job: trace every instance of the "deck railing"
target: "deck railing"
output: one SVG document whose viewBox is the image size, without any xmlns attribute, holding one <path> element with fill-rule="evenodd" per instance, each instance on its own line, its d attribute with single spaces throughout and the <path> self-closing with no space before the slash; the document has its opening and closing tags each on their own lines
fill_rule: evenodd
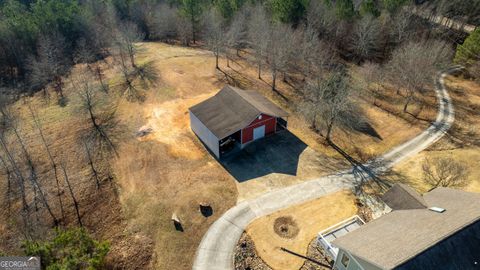
<svg viewBox="0 0 480 270">
<path fill-rule="evenodd" d="M 366 223 L 357 215 L 355 215 L 332 226 L 318 233 L 317 241 L 331 257 L 335 260 L 338 254 L 338 248 L 332 246 L 329 240 L 326 239 L 326 237 L 333 236 L 333 238 L 337 238 L 334 233 L 343 230 L 349 232 L 347 227 L 353 224 L 357 224 L 360 226 Z"/>
</svg>

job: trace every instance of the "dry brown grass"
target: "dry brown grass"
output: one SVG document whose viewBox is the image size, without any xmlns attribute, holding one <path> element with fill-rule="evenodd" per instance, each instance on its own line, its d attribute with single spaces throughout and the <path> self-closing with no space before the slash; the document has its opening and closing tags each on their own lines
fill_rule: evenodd
<svg viewBox="0 0 480 270">
<path fill-rule="evenodd" d="M 108 240 L 111 244 L 111 251 L 108 260 L 119 267 L 130 268 L 136 265 L 140 267 L 146 267 L 150 261 L 151 253 L 151 241 L 142 233 L 134 232 L 126 233 L 122 207 L 118 200 L 116 186 L 104 179 L 100 190 L 96 190 L 94 181 L 90 176 L 90 172 L 84 151 L 79 139 L 87 124 L 78 107 L 79 99 L 77 90 L 70 83 L 71 78 L 86 69 L 85 65 L 79 65 L 72 71 L 73 75 L 65 79 L 65 85 L 64 94 L 69 101 L 65 107 L 58 106 L 56 95 L 49 89 L 50 96 L 47 100 L 40 91 L 31 97 L 23 97 L 9 108 L 15 117 L 19 132 L 26 145 L 27 150 L 32 157 L 42 187 L 57 218 L 61 217 L 53 171 L 44 146 L 28 109 L 28 105 L 32 107 L 37 115 L 49 147 L 57 163 L 64 162 L 77 199 L 79 204 L 83 224 L 96 238 Z M 0 219 L 2 233 L 0 237 L 0 249 L 9 254 L 19 254 L 20 245 L 25 239 L 20 231 L 23 227 L 17 212 L 21 205 L 13 205 L 11 210 L 13 214 L 8 214 L 8 209 L 2 205 Z M 62 223 L 69 226 L 77 226 L 76 219 L 72 201 L 61 173 L 59 170 L 60 187 L 66 216 Z M 38 213 L 40 223 L 36 223 L 35 212 L 31 216 L 33 230 L 32 237 L 38 239 L 53 232 L 48 229 L 51 225 L 49 217 L 44 209 Z M 7 139 L 11 142 L 10 149 L 20 161 L 20 146 L 10 133 Z M 2 174 L 1 189 L 6 190 L 6 178 Z"/>
<path fill-rule="evenodd" d="M 149 267 L 156 269 L 190 269 L 195 250 L 204 232 L 212 222 L 236 201 L 236 192 L 233 180 L 207 153 L 188 127 L 187 107 L 207 97 L 201 95 L 195 98 L 196 94 L 212 92 L 217 87 L 208 81 L 218 81 L 213 66 L 212 57 L 201 51 L 158 44 L 144 44 L 145 51 L 140 57 L 140 61 L 153 61 L 162 77 L 162 82 L 145 91 L 147 99 L 142 103 L 128 102 L 119 95 L 121 78 L 118 70 L 111 65 L 111 59 L 102 65 L 111 89 L 110 98 L 118 104 L 117 115 L 123 129 L 120 139 L 120 158 L 111 160 L 118 187 L 108 182 L 103 183 L 101 190 L 95 192 L 94 183 L 88 176 L 90 172 L 81 146 L 78 141 L 79 135 L 86 126 L 85 119 L 78 107 L 79 99 L 77 91 L 70 83 L 70 78 L 66 78 L 65 96 L 69 99 L 66 107 L 57 106 L 55 94 L 47 102 L 39 92 L 33 98 L 23 98 L 11 107 L 18 117 L 19 127 L 38 168 L 51 204 L 55 204 L 55 185 L 50 181 L 53 174 L 25 103 L 30 103 L 37 112 L 47 138 L 56 157 L 67 161 L 69 168 L 69 176 L 79 200 L 84 223 L 97 237 L 110 241 L 112 245 L 109 260 L 113 265 L 127 269 Z M 11 221 L 1 218 L 2 233 L 1 249 L 12 254 L 19 248 L 21 236 Z M 65 187 L 62 183 L 63 198 L 68 206 L 67 224 L 74 224 L 76 220 Z M 199 202 L 211 204 L 215 213 L 207 219 L 201 215 L 198 209 Z M 170 219 L 173 211 L 181 218 L 184 228 L 184 233 L 176 232 Z M 154 133 L 139 140 L 134 135 L 144 125 L 153 127 Z M 71 79 L 86 69 L 85 65 L 79 65 L 72 72 Z M 192 97 L 191 102 L 179 97 Z M 59 212 L 58 205 L 53 210 Z"/>
<path fill-rule="evenodd" d="M 246 229 L 247 233 L 255 243 L 257 253 L 272 269 L 279 270 L 285 270 L 300 269 L 305 260 L 285 252 L 280 249 L 282 247 L 299 254 L 306 255 L 308 247 L 312 239 L 316 237 L 319 232 L 339 222 L 356 214 L 355 197 L 348 191 L 343 191 L 328 195 L 316 200 L 291 207 L 253 221 Z M 286 237 L 279 235 L 275 230 L 275 226 L 279 219 L 288 219 L 294 222 L 289 223 L 292 228 L 289 229 L 297 232 Z"/>
<path fill-rule="evenodd" d="M 424 96 L 418 96 L 416 102 L 412 102 L 408 109 L 409 113 L 402 113 L 404 99 L 402 92 L 399 96 L 393 87 L 383 89 L 380 93 L 374 94 L 368 90 L 362 89 L 355 101 L 363 110 L 367 121 L 381 138 L 377 138 L 368 134 L 358 131 L 346 131 L 336 128 L 332 136 L 334 142 L 353 157 L 362 160 L 377 156 L 410 139 L 417 135 L 436 118 L 437 108 L 437 101 L 433 88 Z M 277 82 L 278 93 L 271 90 L 271 76 L 267 70 L 262 70 L 262 79 L 257 79 L 257 70 L 244 60 L 251 55 L 243 52 L 242 58 L 230 63 L 230 68 L 221 65 L 226 81 L 244 88 L 254 89 L 268 97 L 274 102 L 291 112 L 289 119 L 289 130 L 313 149 L 331 158 L 341 158 L 339 154 L 328 145 L 323 137 L 310 129 L 308 125 L 296 110 L 300 103 L 299 89 L 295 88 L 295 78 L 289 78 L 287 83 L 283 82 L 280 76 Z M 358 68 L 353 65 L 350 69 L 353 77 L 358 76 Z"/>
<path fill-rule="evenodd" d="M 445 157 L 449 157 L 468 166 L 470 173 L 468 179 L 470 184 L 462 189 L 469 191 L 480 192 L 480 170 L 478 170 L 480 163 L 480 142 L 479 137 L 480 119 L 479 115 L 480 101 L 480 85 L 476 82 L 454 77 L 449 77 L 446 81 L 456 112 L 455 122 L 447 135 L 429 149 L 403 162 L 394 168 L 396 173 L 400 174 L 402 178 L 422 192 L 428 191 L 430 187 L 423 182 L 422 165 L 426 158 Z"/>
<path fill-rule="evenodd" d="M 138 58 L 138 64 L 152 62 L 160 77 L 160 81 L 145 92 L 146 99 L 143 103 L 129 102 L 119 96 L 122 75 L 109 58 L 102 66 L 112 91 L 112 100 L 118 105 L 117 114 L 123 130 L 120 142 L 120 157 L 109 161 L 113 166 L 116 184 L 105 182 L 101 191 L 96 192 L 92 180 L 88 177 L 89 171 L 83 151 L 78 144 L 78 133 L 85 128 L 84 118 L 78 111 L 78 93 L 67 77 L 65 93 L 69 101 L 66 107 L 58 106 L 54 95 L 47 103 L 39 92 L 30 98 L 23 98 L 11 107 L 19 117 L 19 126 L 38 167 L 44 185 L 50 200 L 54 202 L 55 188 L 51 180 L 52 174 L 41 143 L 25 104 L 26 100 L 35 107 L 55 156 L 67 160 L 71 180 L 79 197 L 81 210 L 88 228 L 98 237 L 112 242 L 111 263 L 128 269 L 138 265 L 159 269 L 190 269 L 196 247 L 204 233 L 213 221 L 236 202 L 238 187 L 242 194 L 258 194 L 266 191 L 265 182 L 279 188 L 329 173 L 345 165 L 341 156 L 326 144 L 321 136 L 309 129 L 308 125 L 295 111 L 299 96 L 293 87 L 279 80 L 278 85 L 280 95 L 270 90 L 270 75 L 264 71 L 263 80 L 257 79 L 256 70 L 243 58 L 237 59 L 230 68 L 222 67 L 222 72 L 214 69 L 214 56 L 205 50 L 179 47 L 158 43 L 138 44 L 144 49 Z M 290 130 L 310 147 L 302 154 L 307 162 L 300 165 L 298 175 L 279 178 L 273 174 L 247 183 L 242 188 L 208 153 L 189 128 L 187 108 L 211 96 L 227 82 L 246 88 L 255 89 L 292 113 L 289 119 Z M 371 105 L 371 100 L 366 99 L 359 100 L 366 112 L 371 124 L 383 139 L 377 139 L 361 133 L 348 134 L 336 129 L 333 140 L 348 153 L 360 160 L 377 155 L 417 134 L 423 127 L 421 123 L 398 117 Z M 305 229 L 301 229 L 296 239 L 303 241 L 300 247 L 306 250 L 308 243 L 322 225 L 330 224 L 353 211 L 353 199 L 348 195 L 337 195 L 340 199 L 332 199 L 328 202 L 314 203 L 337 211 L 321 221 L 298 208 L 298 215 L 304 215 L 301 221 L 296 220 L 297 224 L 304 228 L 309 221 L 314 229 L 309 234 Z M 4 208 L 0 219 L 1 249 L 12 253 L 18 250 L 20 235 L 15 229 L 15 223 L 7 219 Z M 198 206 L 200 202 L 209 203 L 214 209 L 213 216 L 206 218 L 199 213 Z M 174 211 L 181 218 L 185 232 L 176 232 L 170 218 Z M 150 127 L 153 133 L 141 138 L 135 138 L 136 131 Z M 72 77 L 86 69 L 85 65 L 78 65 L 71 73 Z M 67 224 L 75 223 L 73 209 L 69 209 Z M 64 200 L 69 201 L 65 192 Z"/>
<path fill-rule="evenodd" d="M 252 56 L 247 52 L 241 52 L 242 57 L 230 62 L 230 67 L 225 66 L 225 60 L 221 58 L 220 67 L 223 72 L 217 72 L 219 76 L 223 76 L 225 82 L 247 89 L 255 89 L 271 100 L 291 113 L 288 119 L 289 131 L 309 146 L 300 156 L 296 176 L 274 173 L 237 184 L 240 200 L 255 197 L 270 190 L 298 183 L 307 180 L 319 177 L 350 166 L 343 156 L 333 149 L 320 134 L 314 132 L 297 111 L 297 107 L 300 103 L 299 89 L 294 88 L 299 82 L 290 77 L 288 83 L 283 82 L 281 76 L 277 80 L 277 92 L 271 90 L 271 77 L 268 70 L 262 70 L 262 79 L 257 79 L 257 70 L 245 60 Z M 428 124 L 436 115 L 436 99 L 433 90 L 425 97 L 420 98 L 419 102 L 412 102 L 409 111 L 418 118 L 402 112 L 404 98 L 392 88 L 382 89 L 383 103 L 379 98 L 375 100 L 372 93 L 368 91 L 361 93 L 356 101 L 363 110 L 369 123 L 378 134 L 380 138 L 361 132 L 335 129 L 332 137 L 334 142 L 348 154 L 359 161 L 366 161 L 383 153 L 421 133 Z M 350 71 L 356 76 L 357 70 L 353 66 Z M 373 106 L 374 101 L 378 106 Z"/>
<path fill-rule="evenodd" d="M 196 249 L 203 235 L 213 221 L 235 204 L 237 195 L 234 181 L 228 173 L 211 157 L 189 128 L 188 108 L 214 94 L 220 83 L 214 70 L 213 57 L 205 51 L 171 46 L 157 43 L 142 44 L 144 51 L 139 57 L 140 61 L 153 61 L 154 65 L 161 77 L 159 85 L 148 90 L 146 101 L 140 104 L 123 102 L 119 108 L 119 114 L 125 118 L 130 117 L 129 132 L 134 133 L 138 130 L 151 129 L 153 133 L 121 145 L 120 158 L 115 161 L 114 166 L 118 182 L 121 188 L 120 199 L 128 222 L 127 231 L 142 231 L 151 237 L 154 242 L 154 258 L 151 268 L 160 269 L 190 269 Z M 208 203 L 213 209 L 213 215 L 207 218 L 202 216 L 199 210 L 199 203 Z M 176 231 L 171 218 L 175 212 L 182 222 L 183 232 Z"/>
</svg>

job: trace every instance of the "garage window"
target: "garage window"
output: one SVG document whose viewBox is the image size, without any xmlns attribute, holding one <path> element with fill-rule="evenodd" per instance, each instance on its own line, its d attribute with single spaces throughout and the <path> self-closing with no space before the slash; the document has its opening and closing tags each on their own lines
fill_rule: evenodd
<svg viewBox="0 0 480 270">
<path fill-rule="evenodd" d="M 342 257 L 341 262 L 344 267 L 347 268 L 349 263 L 350 259 L 346 254 L 342 254 Z"/>
</svg>

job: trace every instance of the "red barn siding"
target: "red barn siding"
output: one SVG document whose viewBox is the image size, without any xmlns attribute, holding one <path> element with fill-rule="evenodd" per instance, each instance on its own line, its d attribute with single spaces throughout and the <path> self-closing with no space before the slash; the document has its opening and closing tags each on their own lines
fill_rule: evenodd
<svg viewBox="0 0 480 270">
<path fill-rule="evenodd" d="M 253 129 L 259 127 L 263 125 L 265 125 L 265 136 L 275 133 L 276 125 L 276 118 L 263 114 L 262 115 L 262 119 L 257 119 L 253 121 L 250 125 L 243 129 L 242 130 L 242 144 L 248 143 L 249 142 L 253 140 Z"/>
</svg>

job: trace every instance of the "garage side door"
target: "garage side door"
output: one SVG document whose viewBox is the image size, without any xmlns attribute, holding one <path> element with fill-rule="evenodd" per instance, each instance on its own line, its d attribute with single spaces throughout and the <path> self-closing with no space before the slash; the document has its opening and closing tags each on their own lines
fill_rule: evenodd
<svg viewBox="0 0 480 270">
<path fill-rule="evenodd" d="M 262 125 L 262 126 L 255 128 L 254 127 L 253 134 L 253 140 L 256 140 L 264 137 L 265 135 L 265 125 Z"/>
</svg>

